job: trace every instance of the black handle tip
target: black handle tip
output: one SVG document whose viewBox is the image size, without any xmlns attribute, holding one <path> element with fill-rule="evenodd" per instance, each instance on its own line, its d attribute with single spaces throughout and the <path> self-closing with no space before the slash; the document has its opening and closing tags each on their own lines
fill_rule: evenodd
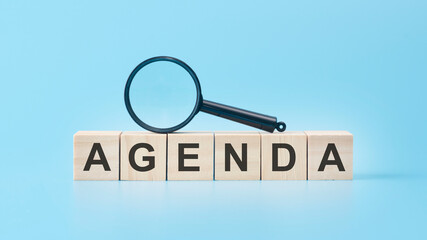
<svg viewBox="0 0 427 240">
<path fill-rule="evenodd" d="M 276 125 L 276 130 L 280 132 L 282 132 L 286 130 L 286 125 L 285 123 L 281 121 L 282 122 L 278 122 Z"/>
</svg>

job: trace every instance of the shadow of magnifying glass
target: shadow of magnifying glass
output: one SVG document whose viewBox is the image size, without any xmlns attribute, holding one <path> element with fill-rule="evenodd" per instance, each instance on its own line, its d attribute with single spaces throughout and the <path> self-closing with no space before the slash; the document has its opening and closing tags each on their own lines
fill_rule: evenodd
<svg viewBox="0 0 427 240">
<path fill-rule="evenodd" d="M 147 130 L 158 133 L 170 133 L 179 130 L 188 124 L 200 111 L 227 119 L 250 126 L 269 132 L 274 132 L 275 129 L 280 132 L 285 131 L 287 125 L 283 122 L 277 122 L 277 118 L 270 116 L 242 109 L 210 101 L 203 99 L 201 91 L 200 83 L 196 74 L 187 64 L 180 60 L 172 57 L 164 56 L 159 56 L 148 59 L 139 64 L 131 73 L 126 84 L 124 94 L 126 108 L 133 120 L 140 126 Z M 144 67 L 156 62 L 170 62 L 176 64 L 181 67 L 190 75 L 194 82 L 196 90 L 194 105 L 191 112 L 185 120 L 171 127 L 156 127 L 142 120 L 138 117 L 133 108 L 130 99 L 130 88 L 135 77 Z"/>
</svg>

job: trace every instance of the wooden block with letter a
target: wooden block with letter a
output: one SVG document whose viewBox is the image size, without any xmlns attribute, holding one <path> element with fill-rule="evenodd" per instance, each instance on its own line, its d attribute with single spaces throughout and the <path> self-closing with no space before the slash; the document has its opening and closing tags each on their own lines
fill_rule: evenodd
<svg viewBox="0 0 427 240">
<path fill-rule="evenodd" d="M 303 132 L 292 132 L 277 133 L 261 133 L 261 144 L 262 146 L 261 151 L 262 157 L 261 176 L 262 180 L 307 180 L 307 135 Z"/>
<path fill-rule="evenodd" d="M 167 157 L 168 155 L 167 176 L 168 180 L 213 180 L 214 144 L 214 136 L 212 132 L 183 132 L 179 133 L 174 133 L 168 134 L 168 150 Z"/>
<path fill-rule="evenodd" d="M 119 167 L 120 137 L 121 131 L 79 131 L 74 136 L 74 180 L 119 180 Z"/>
<path fill-rule="evenodd" d="M 260 166 L 261 162 L 260 149 L 261 148 L 260 141 L 260 134 L 257 132 L 215 132 L 215 180 L 260 180 Z"/>
<path fill-rule="evenodd" d="M 121 136 L 121 144 L 120 179 L 123 180 L 147 180 L 149 181 L 166 180 L 167 134 L 160 134 L 148 132 L 123 132 Z"/>
<path fill-rule="evenodd" d="M 308 180 L 344 180 L 353 178 L 353 135 L 346 131 L 306 131 L 308 138 Z"/>
</svg>

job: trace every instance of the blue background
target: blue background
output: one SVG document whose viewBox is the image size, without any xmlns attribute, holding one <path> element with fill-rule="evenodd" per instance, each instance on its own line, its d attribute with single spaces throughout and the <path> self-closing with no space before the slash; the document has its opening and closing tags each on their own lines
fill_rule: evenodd
<svg viewBox="0 0 427 240">
<path fill-rule="evenodd" d="M 141 239 L 164 238 L 206 239 L 225 238 L 310 238 L 331 239 L 354 238 L 425 238 L 427 206 L 426 175 L 426 126 L 427 1 L 421 1 L 228 1 L 40 1 L 0 0 L 0 87 L 1 114 L 0 239 L 36 238 L 52 239 L 101 237 L 105 239 L 130 238 Z M 72 181 L 72 135 L 79 130 L 141 130 L 128 115 L 123 102 L 123 88 L 129 73 L 141 60 L 158 55 L 172 55 L 185 61 L 198 73 L 205 98 L 276 116 L 287 123 L 289 130 L 347 130 L 354 134 L 354 181 L 277 181 L 193 182 L 77 182 Z M 251 128 L 201 113 L 184 130 L 252 130 Z"/>
</svg>

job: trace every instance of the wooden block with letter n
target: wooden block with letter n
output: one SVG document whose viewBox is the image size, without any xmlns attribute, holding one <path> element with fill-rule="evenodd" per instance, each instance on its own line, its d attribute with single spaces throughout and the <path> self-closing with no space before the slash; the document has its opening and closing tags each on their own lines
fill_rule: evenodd
<svg viewBox="0 0 427 240">
<path fill-rule="evenodd" d="M 344 180 L 353 178 L 353 135 L 346 131 L 306 131 L 308 138 L 308 180 Z"/>
<path fill-rule="evenodd" d="M 282 133 L 262 133 L 261 136 L 262 167 L 261 176 L 262 180 L 307 180 L 307 135 L 303 132 L 284 132 Z"/>
<path fill-rule="evenodd" d="M 121 131 L 79 131 L 74 136 L 74 180 L 119 180 L 119 167 L 120 137 Z"/>
<path fill-rule="evenodd" d="M 168 180 L 213 180 L 214 144 L 214 136 L 212 132 L 183 132 L 181 133 L 174 133 L 168 134 L 168 150 L 167 155 L 168 159 L 167 170 L 167 176 Z"/>
<path fill-rule="evenodd" d="M 261 148 L 260 141 L 260 134 L 257 132 L 215 132 L 215 180 L 260 180 L 260 166 L 261 162 L 260 149 Z"/>
<path fill-rule="evenodd" d="M 162 180 L 166 180 L 167 135 L 148 132 L 123 132 L 121 136 L 121 143 L 120 180 L 146 180 L 151 181 Z"/>
</svg>

